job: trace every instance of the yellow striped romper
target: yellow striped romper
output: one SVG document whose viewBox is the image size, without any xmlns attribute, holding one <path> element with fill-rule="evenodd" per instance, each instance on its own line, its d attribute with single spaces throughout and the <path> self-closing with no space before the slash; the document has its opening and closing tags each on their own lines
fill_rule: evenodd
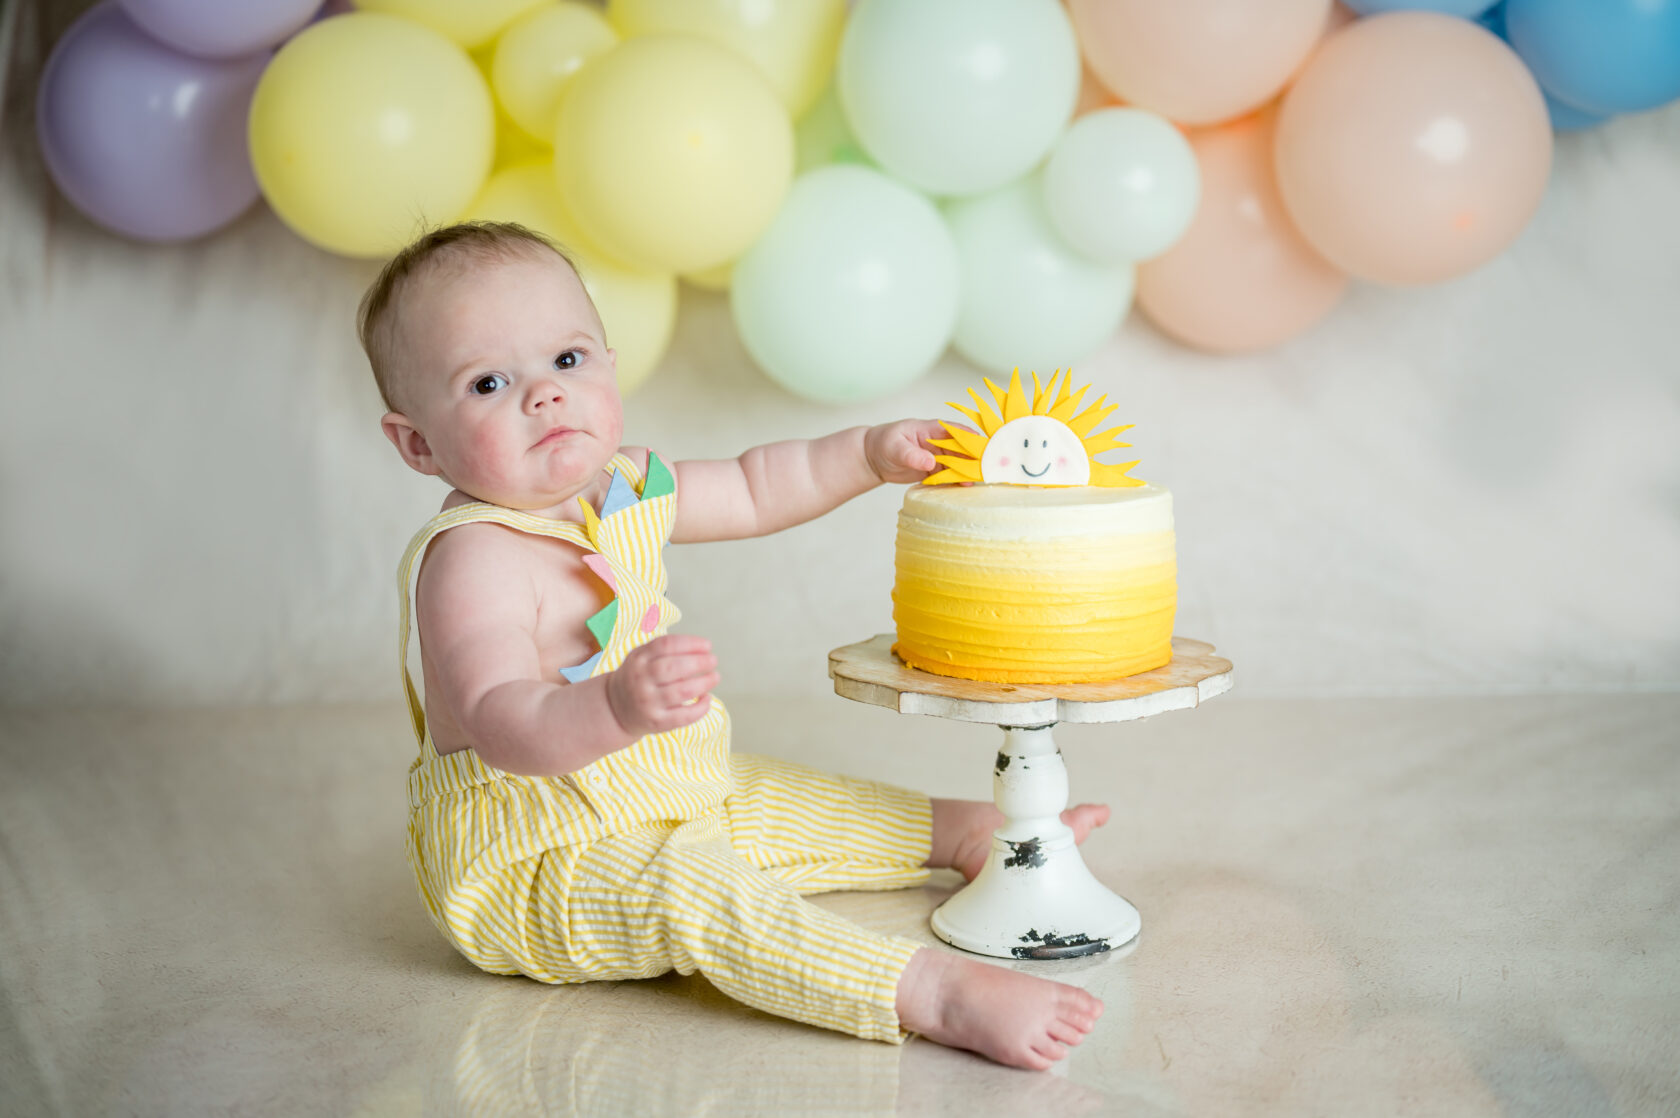
<svg viewBox="0 0 1680 1118">
<path fill-rule="evenodd" d="M 773 759 L 730 754 L 728 713 L 714 697 L 706 717 L 684 728 L 649 735 L 564 777 L 528 777 L 495 770 L 468 748 L 439 756 L 427 732 L 424 707 L 407 667 L 411 610 L 421 557 L 439 533 L 465 523 L 488 522 L 574 544 L 616 597 L 589 622 L 602 651 L 566 674 L 572 680 L 612 671 L 634 647 L 664 633 L 681 615 L 668 599 L 662 553 L 676 513 L 675 476 L 650 453 L 646 479 L 633 460 L 620 453 L 607 466 L 615 473 L 600 512 L 586 505 L 583 526 L 483 503 L 460 505 L 436 515 L 412 540 L 400 566 L 402 675 L 420 752 L 409 772 L 408 854 L 428 913 L 444 938 L 485 971 L 561 983 L 699 972 L 731 997 L 766 1011 L 870 1039 L 902 1041 L 895 1005 L 896 983 L 918 943 L 870 932 L 802 899 L 801 893 L 902 888 L 925 880 L 931 833 L 930 801 L 918 792 L 831 775 Z"/>
</svg>

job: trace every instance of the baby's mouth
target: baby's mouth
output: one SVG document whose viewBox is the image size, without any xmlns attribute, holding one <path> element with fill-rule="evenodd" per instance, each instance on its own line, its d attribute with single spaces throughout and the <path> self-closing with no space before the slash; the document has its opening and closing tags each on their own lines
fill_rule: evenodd
<svg viewBox="0 0 1680 1118">
<path fill-rule="evenodd" d="M 562 426 L 550 430 L 540 439 L 536 446 L 545 446 L 580 433 L 577 429 Z"/>
</svg>

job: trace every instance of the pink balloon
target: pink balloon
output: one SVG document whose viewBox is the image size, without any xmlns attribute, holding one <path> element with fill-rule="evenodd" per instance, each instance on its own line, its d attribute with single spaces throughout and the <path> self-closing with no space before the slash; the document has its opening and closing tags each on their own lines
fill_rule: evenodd
<svg viewBox="0 0 1680 1118">
<path fill-rule="evenodd" d="M 1188 138 L 1198 161 L 1202 182 L 1201 201 L 1188 231 L 1169 251 L 1138 266 L 1136 301 L 1147 317 L 1164 332 L 1197 349 L 1219 353 L 1247 352 L 1277 345 L 1305 331 L 1330 311 L 1346 289 L 1348 278 L 1318 255 L 1297 232 L 1278 196 L 1273 175 L 1274 114 L 1270 110 L 1218 128 L 1191 131 Z"/>
<path fill-rule="evenodd" d="M 1517 236 L 1539 206 L 1549 174 L 1553 137 L 1543 95 L 1520 58 L 1495 35 L 1470 21 L 1431 12 L 1405 11 L 1366 17 L 1330 35 L 1283 100 L 1278 119 L 1277 170 L 1280 193 L 1303 235 L 1327 258 L 1354 276 L 1395 285 L 1437 282 L 1468 272 L 1497 255 Z"/>
<path fill-rule="evenodd" d="M 1295 72 L 1327 28 L 1332 0 L 1097 0 L 1067 0 L 1087 65 L 1100 81 L 1124 101 L 1186 124 L 1214 124 L 1251 112 L 1273 98 Z"/>
</svg>

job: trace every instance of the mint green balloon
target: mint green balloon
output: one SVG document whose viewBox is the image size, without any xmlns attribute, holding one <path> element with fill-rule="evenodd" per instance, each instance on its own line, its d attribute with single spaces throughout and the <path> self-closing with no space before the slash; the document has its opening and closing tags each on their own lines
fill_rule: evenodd
<svg viewBox="0 0 1680 1118">
<path fill-rule="evenodd" d="M 731 288 L 731 309 L 742 341 L 755 362 L 772 378 L 795 395 L 824 403 L 847 403 L 879 397 L 909 384 L 934 365 L 949 343 L 958 308 L 957 254 L 949 230 L 934 205 L 919 193 L 868 167 L 841 164 L 816 169 L 798 177 L 769 229 L 736 261 Z"/>
<path fill-rule="evenodd" d="M 851 14 L 842 39 L 836 73 L 841 102 L 863 149 L 887 172 L 935 195 L 965 195 L 997 188 L 1028 172 L 1040 162 L 1072 115 L 1080 88 L 1081 66 L 1073 28 L 1061 5 L 1053 0 L 860 0 Z"/>
<path fill-rule="evenodd" d="M 1136 277 L 1132 264 L 1100 264 L 1072 250 L 1055 232 L 1045 211 L 1040 176 L 1034 174 L 989 194 L 948 202 L 945 212 L 959 252 L 962 303 L 952 345 L 982 370 L 1005 374 L 1015 367 L 1045 372 L 1079 363 L 1108 340 L 1130 306 Z"/>
<path fill-rule="evenodd" d="M 1200 176 L 1195 154 L 1179 130 L 1157 114 L 1134 108 L 1107 108 L 1087 113 L 1074 122 L 1057 142 L 1044 171 L 1045 204 L 1050 220 L 1064 241 L 1084 255 L 1106 263 L 1148 260 L 1166 251 L 1186 232 L 1200 199 Z"/>
</svg>

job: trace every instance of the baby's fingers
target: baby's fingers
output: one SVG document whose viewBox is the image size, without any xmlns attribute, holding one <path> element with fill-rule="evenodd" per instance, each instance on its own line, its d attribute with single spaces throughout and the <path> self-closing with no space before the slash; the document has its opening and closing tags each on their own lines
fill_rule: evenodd
<svg viewBox="0 0 1680 1118">
<path fill-rule="evenodd" d="M 661 730 L 669 730 L 689 725 L 705 717 L 711 706 L 711 689 L 718 681 L 717 674 L 711 674 L 696 681 L 675 685 L 662 691 L 662 696 L 668 705 L 657 715 Z"/>
<path fill-rule="evenodd" d="M 653 662 L 650 669 L 655 684 L 666 685 L 715 674 L 717 667 L 716 657 L 708 652 L 661 656 Z"/>
<path fill-rule="evenodd" d="M 697 653 L 709 653 L 711 648 L 711 642 L 706 638 L 689 634 L 668 634 L 654 638 L 641 647 L 643 656 L 655 657 L 676 656 Z"/>
</svg>

